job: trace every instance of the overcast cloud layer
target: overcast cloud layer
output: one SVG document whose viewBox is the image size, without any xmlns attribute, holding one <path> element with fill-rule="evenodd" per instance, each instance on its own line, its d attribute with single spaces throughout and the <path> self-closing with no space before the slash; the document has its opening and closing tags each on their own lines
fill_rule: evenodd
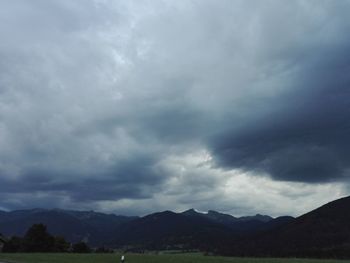
<svg viewBox="0 0 350 263">
<path fill-rule="evenodd" d="M 186 1 L 44 0 L 2 0 L 0 7 L 0 208 L 8 210 L 35 207 L 91 209 L 122 214 L 143 214 L 166 209 L 180 211 L 193 207 L 203 211 L 214 209 L 236 215 L 264 213 L 276 216 L 284 214 L 299 215 L 324 203 L 348 194 L 350 174 L 350 19 L 350 1 L 287 1 L 192 0 Z"/>
</svg>

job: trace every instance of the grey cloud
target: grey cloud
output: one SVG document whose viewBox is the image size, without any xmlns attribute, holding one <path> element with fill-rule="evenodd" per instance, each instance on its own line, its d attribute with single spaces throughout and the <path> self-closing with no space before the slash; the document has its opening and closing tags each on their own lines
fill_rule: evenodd
<svg viewBox="0 0 350 263">
<path fill-rule="evenodd" d="M 28 170 L 17 179 L 11 178 L 0 178 L 0 190 L 3 195 L 7 195 L 33 193 L 63 193 L 74 202 L 83 202 L 107 200 L 112 200 L 116 201 L 123 198 L 128 198 L 139 199 L 151 197 L 155 192 L 159 191 L 161 183 L 168 177 L 160 174 L 158 170 L 154 167 L 155 160 L 147 156 L 134 156 L 134 158 L 125 161 L 114 167 L 99 171 L 98 174 L 74 174 L 73 171 L 66 171 L 63 173 L 62 169 L 57 171 L 51 170 Z"/>
<path fill-rule="evenodd" d="M 195 1 L 188 2 L 168 1 L 40 1 L 16 1 L 1 1 L 0 10 L 0 182 L 3 197 L 2 207 L 24 207 L 27 203 L 49 205 L 82 207 L 89 203 L 116 201 L 126 199 L 141 203 L 159 194 L 180 197 L 169 200 L 169 208 L 186 203 L 186 198 L 195 200 L 202 209 L 219 195 L 227 177 L 213 178 L 213 167 L 208 166 L 199 175 L 197 166 L 193 164 L 176 186 L 168 183 L 181 177 L 181 164 L 175 172 L 164 168 L 173 165 L 169 156 L 190 156 L 199 150 L 209 150 L 218 168 L 245 169 L 260 175 L 270 174 L 274 179 L 307 182 L 322 182 L 347 179 L 349 139 L 347 121 L 349 114 L 347 84 L 349 20 L 346 13 L 349 2 L 320 1 L 270 1 L 263 3 L 256 1 Z M 229 207 L 230 200 L 226 200 L 221 207 Z M 141 209 L 136 205 L 129 209 Z"/>
</svg>

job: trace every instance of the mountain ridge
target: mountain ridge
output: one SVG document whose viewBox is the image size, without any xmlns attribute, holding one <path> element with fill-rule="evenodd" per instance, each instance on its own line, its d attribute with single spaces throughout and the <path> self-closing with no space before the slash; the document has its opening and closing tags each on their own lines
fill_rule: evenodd
<svg viewBox="0 0 350 263">
<path fill-rule="evenodd" d="M 23 235 L 27 228 L 34 223 L 45 223 L 52 234 L 64 236 L 69 242 L 85 241 L 92 246 L 104 246 L 123 249 L 127 248 L 136 251 L 170 249 L 198 249 L 218 254 L 235 256 L 274 257 L 291 257 L 350 258 L 350 196 L 332 201 L 298 217 L 282 216 L 274 218 L 258 214 L 254 216 L 238 217 L 210 210 L 205 214 L 192 209 L 177 213 L 168 210 L 154 213 L 141 217 L 118 216 L 114 214 L 107 214 L 91 211 L 80 211 L 56 209 L 41 209 L 19 210 L 8 212 L 0 210 L 0 232 L 9 237 L 13 235 Z"/>
<path fill-rule="evenodd" d="M 48 229 L 52 234 L 63 236 L 70 242 L 86 241 L 93 246 L 100 246 L 104 245 L 113 246 L 121 246 L 125 243 L 140 243 L 140 240 L 148 240 L 147 243 L 153 246 L 159 238 L 161 230 L 157 229 L 158 225 L 151 224 L 147 227 L 153 229 L 154 240 L 150 234 L 140 230 L 139 236 L 133 234 L 132 228 L 137 228 L 135 221 L 139 224 L 149 222 L 147 219 L 161 216 L 163 221 L 170 220 L 174 220 L 174 226 L 179 232 L 169 232 L 169 239 L 181 240 L 186 236 L 191 236 L 191 228 L 196 229 L 197 233 L 201 232 L 210 233 L 211 236 L 217 236 L 217 240 L 229 233 L 233 235 L 241 235 L 252 230 L 255 231 L 255 225 L 261 225 L 259 221 L 254 220 L 254 216 L 249 216 L 250 220 L 241 223 L 238 218 L 212 210 L 210 210 L 206 213 L 200 213 L 192 209 L 181 212 L 166 211 L 153 213 L 142 217 L 117 215 L 113 213 L 107 214 L 93 211 L 75 210 L 68 210 L 57 208 L 48 209 L 38 208 L 32 209 L 26 209 L 10 211 L 0 211 L 0 232 L 7 236 L 23 236 L 28 228 L 33 224 L 40 223 L 47 225 Z M 192 239 L 191 243 L 199 243 Z M 125 229 L 130 229 L 128 234 Z M 182 237 L 177 233 L 182 233 Z M 201 234 L 196 234 L 202 238 Z M 216 231 L 221 234 L 215 234 Z"/>
</svg>

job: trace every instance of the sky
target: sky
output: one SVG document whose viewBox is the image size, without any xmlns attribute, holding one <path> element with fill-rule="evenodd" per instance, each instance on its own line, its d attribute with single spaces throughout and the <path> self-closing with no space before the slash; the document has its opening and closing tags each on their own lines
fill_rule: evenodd
<svg viewBox="0 0 350 263">
<path fill-rule="evenodd" d="M 350 15 L 350 0 L 314 0 L 171 0 L 0 0 L 0 209 L 55 208 L 89 210 L 128 215 L 141 215 L 164 210 L 182 211 L 192 207 L 200 211 L 215 210 L 238 216 L 260 214 L 298 216 L 330 201 L 350 194 Z"/>
</svg>

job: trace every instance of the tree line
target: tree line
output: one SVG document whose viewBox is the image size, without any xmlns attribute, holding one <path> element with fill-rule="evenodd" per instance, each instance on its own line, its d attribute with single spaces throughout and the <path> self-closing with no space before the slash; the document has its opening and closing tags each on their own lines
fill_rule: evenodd
<svg viewBox="0 0 350 263">
<path fill-rule="evenodd" d="M 2 251 L 6 253 L 27 252 L 27 253 L 36 252 L 58 252 L 87 253 L 95 252 L 98 253 L 105 253 L 112 251 L 108 249 L 103 247 L 93 250 L 84 242 L 80 242 L 72 244 L 66 241 L 64 237 L 60 236 L 53 236 L 47 231 L 47 227 L 43 224 L 33 224 L 27 231 L 23 237 L 14 236 L 8 239 L 5 243 Z"/>
</svg>

